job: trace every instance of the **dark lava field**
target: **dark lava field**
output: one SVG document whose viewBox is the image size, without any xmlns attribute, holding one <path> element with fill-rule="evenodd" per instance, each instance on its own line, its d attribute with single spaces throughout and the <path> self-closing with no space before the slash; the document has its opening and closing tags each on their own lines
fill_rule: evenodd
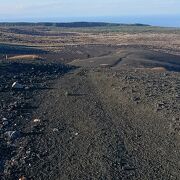
<svg viewBox="0 0 180 180">
<path fill-rule="evenodd" d="M 112 180 L 179 180 L 180 174 L 180 58 L 178 46 L 179 40 L 175 37 L 180 32 L 171 30 L 151 29 L 148 32 L 142 27 L 133 33 L 126 29 L 127 33 L 126 37 L 119 31 L 114 33 L 109 30 L 109 34 L 95 29 L 91 32 L 86 29 L 67 29 L 67 32 L 47 27 L 35 27 L 33 33 L 30 27 L 17 27 L 13 28 L 1 26 L 1 30 L 0 61 L 0 179 L 7 180 Z M 157 34 L 161 37 L 166 35 L 168 39 L 174 38 L 175 45 L 170 47 L 165 39 L 163 43 L 159 38 L 156 43 L 153 39 Z M 122 35 L 125 41 L 120 41 Z M 152 39 L 147 39 L 151 35 Z M 112 40 L 116 36 L 116 41 Z M 100 37 L 98 33 L 105 38 Z"/>
</svg>

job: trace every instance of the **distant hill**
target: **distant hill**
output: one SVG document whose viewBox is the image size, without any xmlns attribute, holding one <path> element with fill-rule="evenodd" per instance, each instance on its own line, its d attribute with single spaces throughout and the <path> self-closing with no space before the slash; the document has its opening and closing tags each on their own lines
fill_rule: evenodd
<svg viewBox="0 0 180 180">
<path fill-rule="evenodd" d="M 70 27 L 74 28 L 79 27 L 104 27 L 108 26 L 106 27 L 115 26 L 149 26 L 151 25 L 141 24 L 129 24 L 113 23 L 96 22 L 77 22 L 65 23 L 61 23 L 45 22 L 35 23 L 19 22 L 15 23 L 3 22 L 5 23 L 0 23 L 0 26 L 29 26 L 46 26 L 63 27 Z"/>
</svg>

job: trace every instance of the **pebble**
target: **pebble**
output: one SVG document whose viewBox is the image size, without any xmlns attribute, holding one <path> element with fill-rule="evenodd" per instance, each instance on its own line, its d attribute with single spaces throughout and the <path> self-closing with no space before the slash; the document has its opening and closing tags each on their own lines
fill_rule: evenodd
<svg viewBox="0 0 180 180">
<path fill-rule="evenodd" d="M 162 103 L 157 103 L 156 106 L 157 108 L 161 108 L 161 109 L 165 108 L 165 103 L 161 102 Z"/>
<path fill-rule="evenodd" d="M 9 123 L 7 119 L 8 118 L 2 118 L 2 123 L 3 127 L 8 125 Z"/>
<path fill-rule="evenodd" d="M 23 176 L 18 179 L 20 180 L 26 180 L 28 179 L 24 176 Z"/>
<path fill-rule="evenodd" d="M 65 94 L 66 97 L 70 95 L 70 93 L 66 91 Z"/>
<path fill-rule="evenodd" d="M 180 98 L 180 95 L 178 94 L 175 95 L 175 96 L 177 99 Z"/>
<path fill-rule="evenodd" d="M 139 101 L 140 99 L 140 97 L 132 97 L 132 100 L 135 101 Z"/>
<path fill-rule="evenodd" d="M 25 87 L 23 85 L 17 82 L 15 82 L 12 84 L 12 88 L 15 89 L 23 89 Z"/>
<path fill-rule="evenodd" d="M 7 118 L 2 118 L 2 121 L 7 121 Z"/>
<path fill-rule="evenodd" d="M 10 123 L 7 121 L 3 121 L 2 125 L 3 123 L 3 126 L 6 126 Z"/>
<path fill-rule="evenodd" d="M 121 89 L 122 91 L 126 90 L 127 87 L 122 87 Z"/>
<path fill-rule="evenodd" d="M 26 85 L 25 90 L 29 90 L 31 88 L 27 86 Z"/>
<path fill-rule="evenodd" d="M 14 140 L 20 137 L 21 135 L 22 134 L 18 131 L 7 131 L 6 133 L 5 131 L 5 135 L 11 140 Z"/>
<path fill-rule="evenodd" d="M 175 122 L 180 120 L 179 118 L 175 117 L 173 117 L 172 120 L 173 121 Z"/>
<path fill-rule="evenodd" d="M 38 123 L 42 120 L 38 119 L 34 119 L 33 121 L 34 123 Z"/>
<path fill-rule="evenodd" d="M 56 128 L 55 129 L 54 127 L 53 132 L 58 132 L 60 130 Z"/>
</svg>

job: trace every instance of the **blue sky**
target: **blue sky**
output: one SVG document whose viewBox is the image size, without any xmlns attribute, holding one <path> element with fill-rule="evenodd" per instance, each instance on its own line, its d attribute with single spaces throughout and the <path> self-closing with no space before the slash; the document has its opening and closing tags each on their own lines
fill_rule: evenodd
<svg viewBox="0 0 180 180">
<path fill-rule="evenodd" d="M 174 16 L 180 17 L 180 0 L 120 0 L 0 0 L 0 21 L 17 21 L 28 20 L 37 21 L 44 20 L 42 21 L 49 20 L 55 21 L 58 19 L 67 19 L 71 20 L 75 19 L 82 20 L 88 19 L 90 17 L 123 17 L 127 16 L 129 17 L 156 16 L 171 16 L 176 17 Z"/>
</svg>

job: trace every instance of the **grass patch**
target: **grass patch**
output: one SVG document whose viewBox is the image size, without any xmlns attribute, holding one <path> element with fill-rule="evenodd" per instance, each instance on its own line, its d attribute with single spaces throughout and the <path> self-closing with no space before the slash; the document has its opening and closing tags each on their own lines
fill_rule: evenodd
<svg viewBox="0 0 180 180">
<path fill-rule="evenodd" d="M 42 57 L 41 57 L 37 55 L 19 55 L 11 57 L 7 58 L 10 60 L 42 60 Z"/>
</svg>

